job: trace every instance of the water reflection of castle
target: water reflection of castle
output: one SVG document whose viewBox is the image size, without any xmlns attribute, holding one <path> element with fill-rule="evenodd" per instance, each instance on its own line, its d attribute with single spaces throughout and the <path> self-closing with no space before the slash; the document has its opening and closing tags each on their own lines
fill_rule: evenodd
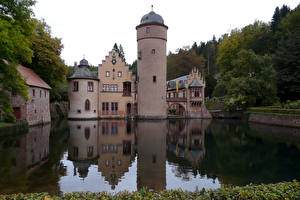
<svg viewBox="0 0 300 200">
<path fill-rule="evenodd" d="M 186 159 L 191 162 L 192 165 L 197 165 L 201 162 L 205 155 L 205 131 L 212 120 L 178 120 L 176 121 L 171 121 L 168 125 L 168 133 L 167 138 L 168 148 L 168 152 L 173 152 L 177 157 L 181 157 Z"/>
<path fill-rule="evenodd" d="M 117 186 L 121 179 L 129 169 L 137 154 L 137 189 L 145 187 L 157 190 L 161 190 L 166 188 L 166 168 L 167 150 L 174 153 L 178 156 L 183 157 L 192 163 L 199 163 L 205 154 L 204 137 L 204 132 L 210 121 L 197 120 L 181 121 L 183 120 L 173 121 L 147 121 L 103 120 L 98 121 L 69 121 L 70 131 L 68 158 L 73 161 L 74 169 L 74 176 L 78 173 L 79 177 L 84 178 L 88 176 L 89 168 L 92 165 L 98 165 L 98 170 L 113 190 Z"/>
<path fill-rule="evenodd" d="M 19 177 L 23 177 L 24 182 L 29 181 L 31 173 L 32 172 L 40 167 L 47 159 L 49 155 L 49 148 L 50 124 L 46 124 L 48 125 L 30 127 L 27 133 L 20 136 L 0 138 L 0 178 L 0 191 L 8 193 L 15 192 L 14 188 L 22 189 Z"/>
</svg>

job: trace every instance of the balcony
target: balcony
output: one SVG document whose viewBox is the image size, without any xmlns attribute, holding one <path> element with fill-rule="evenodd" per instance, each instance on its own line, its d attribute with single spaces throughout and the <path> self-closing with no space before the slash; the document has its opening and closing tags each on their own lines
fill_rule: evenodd
<svg viewBox="0 0 300 200">
<path fill-rule="evenodd" d="M 123 96 L 132 96 L 131 93 L 131 91 L 123 91 Z"/>
<path fill-rule="evenodd" d="M 167 102 L 187 102 L 187 98 L 185 97 L 177 97 L 173 98 L 167 98 Z"/>
</svg>

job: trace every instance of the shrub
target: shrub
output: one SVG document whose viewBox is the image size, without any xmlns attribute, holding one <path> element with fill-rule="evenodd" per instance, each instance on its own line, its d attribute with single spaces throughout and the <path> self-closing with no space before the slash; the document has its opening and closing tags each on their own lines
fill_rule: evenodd
<svg viewBox="0 0 300 200">
<path fill-rule="evenodd" d="M 68 193 L 61 196 L 51 196 L 46 193 L 24 194 L 0 195 L 0 200 L 6 200 L 10 199 L 19 200 L 27 200 L 31 199 L 44 200 L 59 200 L 66 199 L 64 200 L 83 199 L 100 199 L 113 200 L 129 199 L 133 200 L 138 199 L 144 199 L 148 200 L 153 199 L 162 199 L 160 200 L 169 199 L 189 199 L 206 200 L 210 199 L 225 200 L 229 199 L 242 200 L 254 200 L 267 199 L 271 200 L 280 199 L 288 199 L 293 200 L 300 199 L 300 182 L 296 181 L 291 182 L 285 182 L 273 184 L 250 185 L 242 187 L 235 186 L 235 187 L 224 186 L 221 188 L 214 190 L 204 190 L 193 192 L 189 192 L 178 190 L 167 190 L 155 192 L 148 190 L 144 188 L 139 191 L 133 192 L 132 193 L 124 192 L 113 195 L 106 193 Z"/>
</svg>

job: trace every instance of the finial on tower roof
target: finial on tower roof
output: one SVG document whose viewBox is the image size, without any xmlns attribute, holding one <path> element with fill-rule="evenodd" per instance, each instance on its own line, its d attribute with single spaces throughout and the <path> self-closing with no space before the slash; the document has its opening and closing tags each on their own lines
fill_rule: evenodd
<svg viewBox="0 0 300 200">
<path fill-rule="evenodd" d="M 152 12 L 154 7 L 152 4 L 151 7 Z"/>
</svg>

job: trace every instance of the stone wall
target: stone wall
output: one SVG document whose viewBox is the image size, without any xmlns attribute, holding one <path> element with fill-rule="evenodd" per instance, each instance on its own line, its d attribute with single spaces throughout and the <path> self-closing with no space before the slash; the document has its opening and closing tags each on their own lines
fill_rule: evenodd
<svg viewBox="0 0 300 200">
<path fill-rule="evenodd" d="M 26 102 L 22 97 L 18 96 L 12 96 L 12 106 L 15 108 L 20 108 L 21 116 L 20 120 L 24 120 L 28 122 L 29 125 L 34 125 L 39 124 L 46 123 L 51 121 L 50 112 L 50 105 L 49 101 L 50 93 L 48 89 L 45 89 L 37 87 L 30 86 L 28 89 L 28 96 L 29 98 Z"/>
<path fill-rule="evenodd" d="M 296 127 L 300 128 L 300 116 L 286 115 L 277 115 L 258 113 L 250 113 L 248 122 L 253 122 L 267 124 L 282 126 Z"/>
</svg>

